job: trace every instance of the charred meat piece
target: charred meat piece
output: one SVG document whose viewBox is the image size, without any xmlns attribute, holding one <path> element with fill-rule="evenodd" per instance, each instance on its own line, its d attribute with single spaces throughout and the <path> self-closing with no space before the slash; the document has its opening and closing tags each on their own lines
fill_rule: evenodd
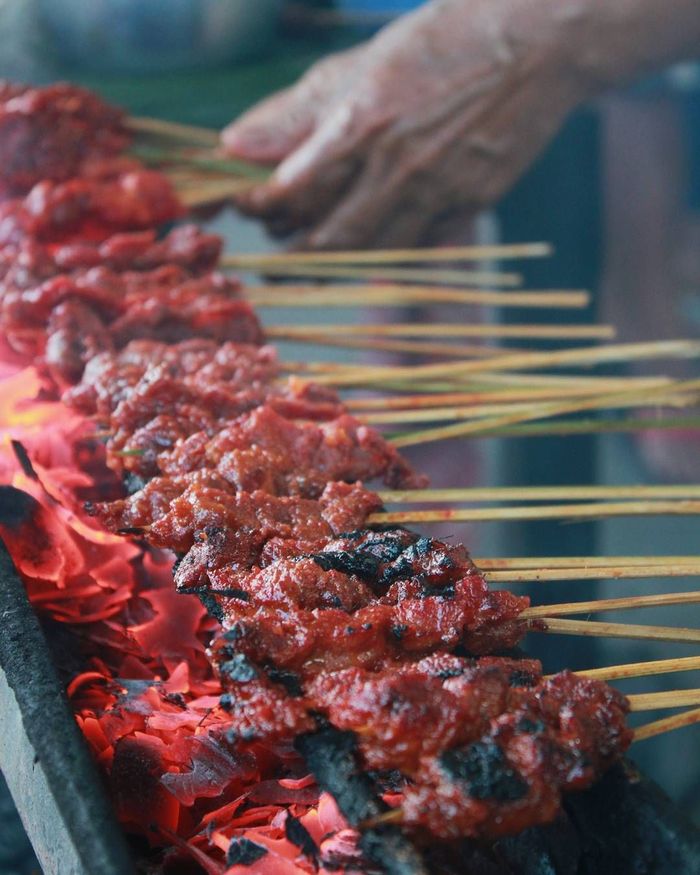
<svg viewBox="0 0 700 875">
<path fill-rule="evenodd" d="M 43 179 L 62 181 L 80 174 L 85 162 L 116 155 L 126 148 L 131 138 L 125 126 L 124 115 L 120 110 L 105 103 L 95 94 L 69 83 L 57 83 L 41 88 L 2 81 L 0 88 L 0 194 L 12 196 L 23 194 Z"/>
<path fill-rule="evenodd" d="M 182 590 L 201 589 L 215 596 L 224 629 L 238 632 L 238 650 L 259 665 L 271 665 L 298 673 L 305 680 L 321 672 L 361 666 L 372 671 L 406 658 L 461 646 L 475 653 L 491 652 L 516 646 L 529 626 L 518 618 L 529 601 L 504 591 L 490 591 L 483 577 L 477 572 L 463 548 L 453 548 L 435 540 L 422 539 L 402 529 L 383 532 L 363 531 L 339 542 L 358 545 L 355 552 L 337 550 L 339 541 L 307 529 L 303 537 L 287 538 L 284 532 L 269 539 L 259 550 L 257 565 L 246 568 L 235 551 L 234 537 L 219 533 L 217 542 L 196 543 L 175 571 L 176 582 Z M 421 541 L 419 558 L 414 547 Z M 212 653 L 218 662 L 216 643 Z"/>
<path fill-rule="evenodd" d="M 410 776 L 412 780 L 405 790 L 402 806 L 404 825 L 446 840 L 464 836 L 491 838 L 517 833 L 532 826 L 552 821 L 561 809 L 562 794 L 591 786 L 627 750 L 633 736 L 625 721 L 629 707 L 624 696 L 603 683 L 563 672 L 530 688 L 518 688 L 508 694 L 505 709 L 490 716 L 489 726 L 477 739 L 445 750 L 436 757 L 426 757 Z"/>
</svg>

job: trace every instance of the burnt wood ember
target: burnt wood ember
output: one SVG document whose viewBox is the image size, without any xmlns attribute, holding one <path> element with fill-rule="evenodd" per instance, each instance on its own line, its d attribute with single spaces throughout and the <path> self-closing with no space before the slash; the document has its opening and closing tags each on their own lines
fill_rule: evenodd
<svg viewBox="0 0 700 875">
<path fill-rule="evenodd" d="M 380 798 L 377 785 L 358 764 L 356 736 L 329 726 L 316 731 L 299 735 L 295 744 L 314 774 L 320 786 L 332 795 L 350 824 L 357 828 L 388 811 L 388 807 Z M 419 852 L 396 826 L 386 825 L 362 830 L 360 845 L 369 860 L 377 864 L 390 875 L 427 875 L 429 870 Z"/>
<path fill-rule="evenodd" d="M 129 145 L 131 138 L 125 126 L 123 112 L 104 102 L 91 92 L 68 83 L 57 83 L 40 88 L 5 81 L 0 83 L 0 196 L 23 194 L 43 179 L 62 181 L 81 174 L 85 163 L 117 155 Z"/>
</svg>

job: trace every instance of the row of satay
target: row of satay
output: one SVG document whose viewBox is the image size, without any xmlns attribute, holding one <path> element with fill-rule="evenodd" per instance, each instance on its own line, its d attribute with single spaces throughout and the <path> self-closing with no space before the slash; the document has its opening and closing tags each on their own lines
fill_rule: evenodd
<svg viewBox="0 0 700 875">
<path fill-rule="evenodd" d="M 27 115 L 25 129 L 15 120 L 18 142 L 42 143 L 32 155 L 47 154 L 45 179 L 38 156 L 34 168 L 6 160 L 5 191 L 17 195 L 0 205 L 0 324 L 8 355 L 35 364 L 70 405 L 92 419 L 106 441 L 107 463 L 124 478 L 126 497 L 90 508 L 111 530 L 127 532 L 177 554 L 175 581 L 181 592 L 197 593 L 223 626 L 210 649 L 226 692 L 220 706 L 230 714 L 231 735 L 241 741 L 291 739 L 326 722 L 354 734 L 366 768 L 403 775 L 402 823 L 437 837 L 496 836 L 553 819 L 564 791 L 590 785 L 630 742 L 624 698 L 603 684 L 564 673 L 544 680 L 539 665 L 530 661 L 465 655 L 498 653 L 517 644 L 529 626 L 519 617 L 528 600 L 489 589 L 463 547 L 367 523 L 382 501 L 362 483 L 381 479 L 391 487 L 419 487 L 422 479 L 380 434 L 349 415 L 335 392 L 284 376 L 238 283 L 213 271 L 221 241 L 188 226 L 158 237 L 156 227 L 182 212 L 165 178 L 127 162 L 119 153 L 126 141 L 120 117 L 77 91 L 72 115 L 65 89 L 54 102 L 9 89 L 0 118 L 0 136 L 8 117 Z M 64 137 L 73 142 L 63 165 L 58 158 Z"/>
</svg>

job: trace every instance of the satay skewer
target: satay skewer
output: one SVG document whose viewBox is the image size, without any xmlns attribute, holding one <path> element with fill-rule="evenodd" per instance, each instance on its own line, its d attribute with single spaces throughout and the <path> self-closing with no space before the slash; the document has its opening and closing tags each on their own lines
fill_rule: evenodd
<svg viewBox="0 0 700 875">
<path fill-rule="evenodd" d="M 519 616 L 524 619 L 537 619 L 545 617 L 565 616 L 579 614 L 587 614 L 620 610 L 628 610 L 684 604 L 700 604 L 700 592 L 688 592 L 666 593 L 643 596 L 636 596 L 554 604 L 539 605 L 525 609 Z M 700 569 L 696 569 L 695 573 L 700 575 Z"/>
<path fill-rule="evenodd" d="M 675 690 L 647 693 L 633 694 L 627 696 L 633 712 L 661 709 L 669 709 L 700 705 L 700 689 L 681 689 Z"/>
<path fill-rule="evenodd" d="M 261 262 L 256 269 L 246 267 L 245 271 L 271 277 L 327 278 L 338 279 L 398 282 L 451 286 L 480 286 L 498 288 L 516 288 L 522 285 L 523 278 L 520 273 L 502 271 L 432 268 L 369 267 L 349 265 L 301 264 L 282 264 Z"/>
<path fill-rule="evenodd" d="M 391 524 L 453 522 L 501 521 L 506 520 L 585 520 L 625 516 L 694 515 L 700 513 L 700 501 L 686 500 L 671 501 L 652 500 L 648 501 L 597 502 L 492 508 L 459 508 L 378 512 L 368 516 L 368 524 Z"/>
<path fill-rule="evenodd" d="M 246 290 L 246 297 L 258 308 L 281 307 L 335 307 L 339 308 L 358 307 L 400 307 L 423 303 L 429 305 L 441 304 L 486 306 L 531 309 L 582 309 L 590 304 L 590 294 L 586 291 L 559 289 L 508 291 L 471 288 L 453 288 L 394 283 L 374 284 L 331 283 L 315 284 L 250 285 Z"/>
<path fill-rule="evenodd" d="M 538 408 L 531 402 L 512 402 L 505 404 L 474 404 L 462 407 L 433 408 L 414 411 L 409 410 L 365 413 L 357 412 L 355 417 L 366 424 L 377 425 L 394 425 L 448 422 L 458 423 L 475 420 L 484 421 L 491 417 L 518 417 L 523 413 L 527 421 L 537 419 Z M 663 408 L 685 408 L 697 406 L 700 390 L 692 386 L 688 394 L 673 391 L 673 387 L 669 387 L 669 394 L 650 394 L 630 395 L 627 401 L 621 400 L 611 403 L 605 395 L 599 396 L 591 395 L 579 396 L 588 399 L 586 406 L 579 408 L 588 410 L 605 409 L 639 409 L 652 408 L 658 411 Z M 561 400 L 560 404 L 569 406 L 569 402 Z M 480 431 L 478 422 L 473 431 Z M 404 439 L 398 436 L 394 442 Z M 409 436 L 405 436 L 407 446 L 408 442 Z M 424 436 L 425 432 L 416 433 Z"/>
<path fill-rule="evenodd" d="M 620 638 L 634 640 L 653 640 L 676 643 L 700 643 L 700 629 L 667 626 L 618 623 L 586 620 L 566 619 L 555 617 L 540 618 L 530 631 L 548 634 L 580 635 L 586 637 Z"/>
<path fill-rule="evenodd" d="M 409 490 L 380 490 L 378 494 L 386 504 L 413 504 L 425 502 L 464 502 L 537 501 L 560 500 L 565 501 L 595 499 L 654 499 L 691 498 L 700 499 L 700 484 L 648 485 L 629 485 L 535 486 L 443 488 L 433 488 Z M 537 558 L 518 560 L 491 560 L 495 563 L 502 562 L 511 566 L 520 561 L 527 562 L 521 567 L 537 567 Z M 563 557 L 561 561 L 565 563 L 578 561 L 581 565 L 590 559 L 597 562 L 597 557 L 586 557 L 576 560 Z"/>
<path fill-rule="evenodd" d="M 697 358 L 700 354 L 700 342 L 692 340 L 677 340 L 636 343 L 610 344 L 600 347 L 578 347 L 557 351 L 517 353 L 513 354 L 505 353 L 502 357 L 484 362 L 467 362 L 377 368 L 370 365 L 360 367 L 329 376 L 320 376 L 318 380 L 338 387 L 347 386 L 360 386 L 369 387 L 374 383 L 390 380 L 396 382 L 406 380 L 413 384 L 424 379 L 456 378 L 467 375 L 508 371 L 520 372 L 535 369 L 578 367 L 666 358 Z"/>
<path fill-rule="evenodd" d="M 652 722 L 639 727 L 634 730 L 634 741 L 637 742 L 656 737 L 662 734 L 695 724 L 700 722 L 700 708 L 696 708 L 685 711 L 681 713 Z"/>
<path fill-rule="evenodd" d="M 550 339 L 612 339 L 617 332 L 614 326 L 607 324 L 562 324 L 444 323 L 430 322 L 417 324 L 405 323 L 377 324 L 373 323 L 351 324 L 313 324 L 285 326 L 268 325 L 265 329 L 268 337 L 282 339 L 294 339 L 310 336 L 318 337 L 328 335 L 332 338 L 341 332 L 348 336 L 368 337 L 373 336 L 413 338 L 447 338 Z"/>
<path fill-rule="evenodd" d="M 554 569 L 581 570 L 596 568 L 622 567 L 629 568 L 638 567 L 642 568 L 671 565 L 695 565 L 700 563 L 700 555 L 664 555 L 646 556 L 642 555 L 626 556 L 597 556 L 565 556 L 482 558 L 474 559 L 480 570 L 497 571 L 503 570 Z"/>
<path fill-rule="evenodd" d="M 225 254 L 221 260 L 225 266 L 238 267 L 256 266 L 261 263 L 306 264 L 310 263 L 339 264 L 355 263 L 372 264 L 441 262 L 446 261 L 517 260 L 550 257 L 554 250 L 550 243 L 543 242 L 483 245 L 450 246 L 423 248 L 375 250 L 362 250 L 272 253 L 263 255 L 253 254 Z"/>
<path fill-rule="evenodd" d="M 544 403 L 540 405 L 534 405 L 528 410 L 496 416 L 492 418 L 437 427 L 397 437 L 392 440 L 395 446 L 402 447 L 469 435 L 519 423 L 541 419 L 547 419 L 557 415 L 594 410 L 627 408 L 631 406 L 649 407 L 660 406 L 668 389 L 665 387 L 657 389 L 651 389 L 636 395 L 630 392 L 615 393 L 581 401 Z M 678 381 L 673 387 L 673 393 L 686 392 L 697 393 L 700 389 L 700 380 Z M 692 398 L 688 398 L 688 405 L 692 404 Z"/>
<path fill-rule="evenodd" d="M 574 673 L 593 679 L 605 681 L 642 677 L 679 672 L 700 670 L 700 657 L 682 657 L 680 658 L 647 661 L 586 670 L 578 670 Z"/>
<path fill-rule="evenodd" d="M 504 583 L 511 584 L 526 583 L 580 581 L 585 580 L 637 580 L 670 577 L 700 576 L 700 560 L 696 565 L 684 564 L 651 565 L 647 567 L 615 565 L 584 569 L 560 568 L 548 568 L 544 562 L 542 568 L 504 571 L 482 571 L 484 578 L 490 583 Z"/>
</svg>

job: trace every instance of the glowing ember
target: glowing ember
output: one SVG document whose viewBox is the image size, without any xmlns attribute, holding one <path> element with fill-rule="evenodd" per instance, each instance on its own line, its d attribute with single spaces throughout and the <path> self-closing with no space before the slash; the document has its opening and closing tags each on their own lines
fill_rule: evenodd
<svg viewBox="0 0 700 875">
<path fill-rule="evenodd" d="M 333 871 L 357 858 L 354 832 L 348 830 L 331 797 L 320 793 L 299 757 L 287 747 L 235 746 L 224 737 L 230 718 L 217 707 L 222 691 L 204 651 L 215 625 L 196 597 L 176 594 L 172 582 L 172 556 L 143 548 L 97 527 L 81 510 L 85 496 L 111 495 L 116 483 L 103 462 L 102 445 L 86 437 L 86 425 L 60 404 L 42 400 L 42 382 L 33 368 L 12 373 L 0 385 L 0 473 L 5 486 L 0 487 L 0 533 L 25 583 L 30 600 L 50 628 L 60 623 L 75 659 L 65 670 L 68 694 L 78 723 L 100 767 L 106 772 L 117 815 L 129 833 L 142 834 L 155 849 L 165 847 L 164 870 L 182 857 L 192 859 L 207 873 L 299 873 L 316 871 L 312 860 L 290 840 L 287 819 L 298 821 L 312 838 L 324 871 Z M 11 441 L 25 449 L 33 470 L 24 470 Z"/>
</svg>

